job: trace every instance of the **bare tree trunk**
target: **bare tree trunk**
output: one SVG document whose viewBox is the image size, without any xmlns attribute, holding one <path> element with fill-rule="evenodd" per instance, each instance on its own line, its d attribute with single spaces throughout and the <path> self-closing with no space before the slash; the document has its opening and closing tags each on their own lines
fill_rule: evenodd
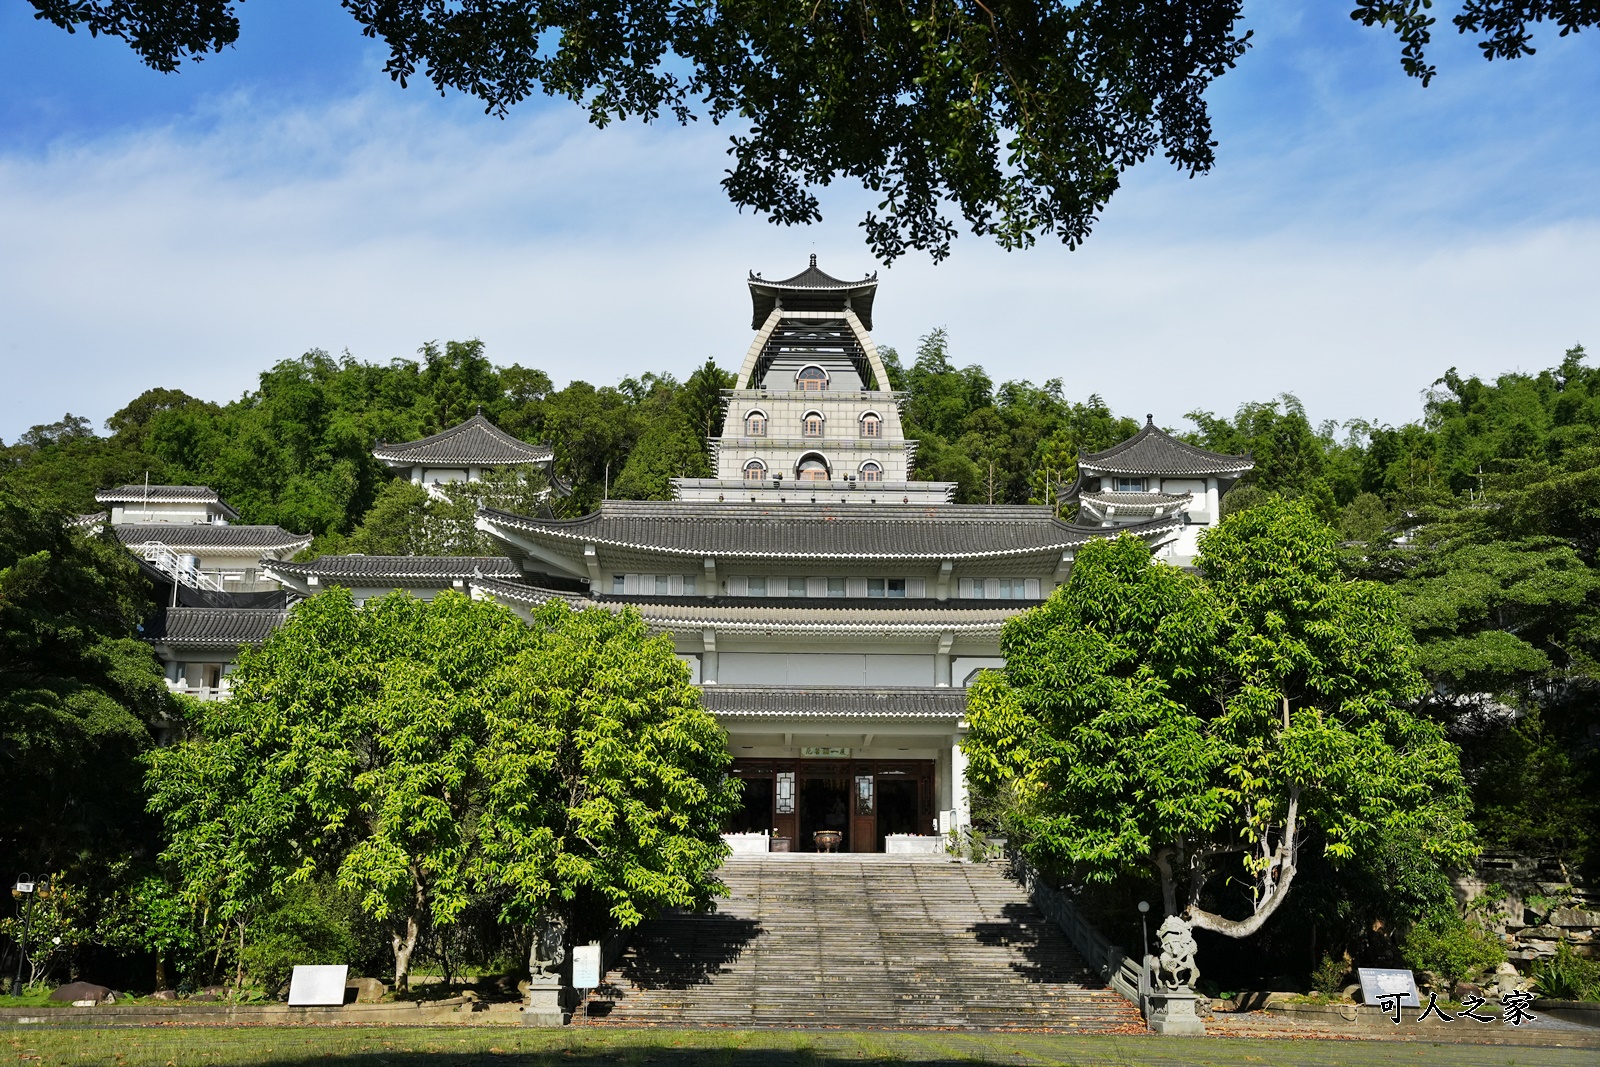
<svg viewBox="0 0 1600 1067">
<path fill-rule="evenodd" d="M 1265 868 L 1259 876 L 1261 889 L 1253 915 L 1243 920 L 1231 920 L 1199 908 L 1197 902 L 1189 907 L 1185 916 L 1193 926 L 1236 938 L 1243 938 L 1255 933 L 1278 908 L 1286 897 L 1297 872 L 1297 830 L 1299 787 L 1292 787 L 1282 836 L 1276 848 L 1267 855 Z"/>
<path fill-rule="evenodd" d="M 404 934 L 396 932 L 390 936 L 395 958 L 394 982 L 396 991 L 404 991 L 409 989 L 409 976 L 412 956 L 419 936 L 419 925 L 413 913 L 406 916 Z"/>
<path fill-rule="evenodd" d="M 1159 872 L 1163 898 L 1164 914 L 1169 915 L 1178 914 L 1176 886 L 1172 866 L 1173 848 L 1169 846 L 1158 850 L 1153 857 L 1153 861 Z"/>
<path fill-rule="evenodd" d="M 237 997 L 242 988 L 244 968 L 243 959 L 245 948 L 245 939 L 246 923 L 238 920 L 238 954 L 236 962 L 236 973 L 234 987 L 234 996 Z"/>
<path fill-rule="evenodd" d="M 157 991 L 168 989 L 165 955 L 158 950 L 156 956 L 155 979 L 155 985 Z"/>
</svg>

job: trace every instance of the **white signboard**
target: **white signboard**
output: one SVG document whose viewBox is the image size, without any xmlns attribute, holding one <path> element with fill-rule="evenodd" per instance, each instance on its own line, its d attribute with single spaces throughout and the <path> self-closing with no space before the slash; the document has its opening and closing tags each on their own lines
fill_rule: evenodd
<svg viewBox="0 0 1600 1067">
<path fill-rule="evenodd" d="M 598 942 L 574 947 L 572 962 L 572 983 L 574 988 L 585 989 L 597 988 L 601 983 L 601 950 Z"/>
<path fill-rule="evenodd" d="M 1358 968 L 1358 978 L 1362 988 L 1363 1000 L 1368 1005 L 1378 1005 L 1382 996 L 1400 996 L 1400 1005 L 1410 1007 L 1421 1007 L 1413 971 L 1400 969 Z"/>
<path fill-rule="evenodd" d="M 348 965 L 296 965 L 293 971 L 289 996 L 289 1006 L 340 1006 L 344 1004 Z"/>
</svg>

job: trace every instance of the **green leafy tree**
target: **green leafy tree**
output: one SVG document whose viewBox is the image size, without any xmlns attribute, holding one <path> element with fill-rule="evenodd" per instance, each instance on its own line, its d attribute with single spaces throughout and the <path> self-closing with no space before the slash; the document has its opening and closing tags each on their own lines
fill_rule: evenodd
<svg viewBox="0 0 1600 1067">
<path fill-rule="evenodd" d="M 728 851 L 718 831 L 738 803 L 738 784 L 726 775 L 730 761 L 721 727 L 701 708 L 699 694 L 666 635 L 651 636 L 637 613 L 574 612 L 557 600 L 534 613 L 531 642 L 496 678 L 501 687 L 488 707 L 485 737 L 475 759 L 483 784 L 480 850 L 475 857 L 474 879 L 501 901 L 504 921 L 532 928 L 559 919 L 574 933 L 629 928 L 669 906 L 703 911 L 722 887 L 714 875 Z"/>
<path fill-rule="evenodd" d="M 969 774 L 982 789 L 1014 788 L 1026 853 L 1047 866 L 1099 881 L 1142 868 L 1159 872 L 1166 909 L 1205 929 L 1240 938 L 1258 930 L 1285 900 L 1298 868 L 1301 842 L 1313 827 L 1330 859 L 1348 862 L 1396 835 L 1422 841 L 1436 861 L 1460 862 L 1473 852 L 1457 755 L 1438 727 L 1403 710 L 1421 689 L 1412 643 L 1385 588 L 1342 575 L 1335 536 L 1303 506 L 1271 502 L 1229 519 L 1203 539 L 1198 575 L 1151 564 L 1148 549 L 1132 537 L 1095 543 L 1081 550 L 1069 580 L 1046 604 L 1007 624 L 1002 640 L 1007 669 L 982 675 L 970 694 Z M 1220 913 L 1228 899 L 1213 882 L 1222 874 L 1247 887 L 1248 915 L 1235 919 Z"/>
<path fill-rule="evenodd" d="M 258 650 L 243 654 L 233 677 L 232 699 L 200 719 L 196 739 L 159 754 L 152 767 L 155 807 L 166 816 L 172 843 L 168 856 L 185 874 L 190 894 L 199 902 L 218 884 L 225 911 L 258 919 L 281 900 L 288 886 L 327 871 L 358 898 L 365 912 L 390 930 L 397 988 L 406 987 L 413 950 L 425 922 L 448 926 L 469 902 L 466 869 L 471 846 L 472 760 L 482 732 L 484 692 L 526 639 L 526 628 L 509 611 L 448 592 L 425 604 L 398 592 L 356 608 L 348 590 L 334 589 L 302 602 Z M 211 859 L 227 856 L 258 834 L 254 857 L 241 869 Z M 226 778 L 206 781 L 207 798 L 188 796 L 196 771 L 220 766 Z"/>
<path fill-rule="evenodd" d="M 666 905 L 703 906 L 718 887 L 713 874 L 725 851 L 718 830 L 731 799 L 725 742 L 665 638 L 649 638 L 638 618 L 543 609 L 530 628 L 507 609 L 449 592 L 425 603 L 398 592 L 356 608 L 348 591 L 335 588 L 301 603 L 259 650 L 242 655 L 228 702 L 195 708 L 191 739 L 151 754 L 152 806 L 164 816 L 186 899 L 233 925 L 240 981 L 257 947 L 282 938 L 263 925 L 303 886 L 328 875 L 389 933 L 397 986 L 404 989 L 423 929 L 444 930 L 478 901 L 500 901 L 504 921 L 528 926 L 540 909 L 556 905 L 597 922 L 630 925 Z"/>
</svg>

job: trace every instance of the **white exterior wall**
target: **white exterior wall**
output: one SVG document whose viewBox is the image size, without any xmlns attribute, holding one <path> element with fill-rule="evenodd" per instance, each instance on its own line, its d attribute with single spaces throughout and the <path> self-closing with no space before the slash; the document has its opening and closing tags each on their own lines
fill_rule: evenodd
<svg viewBox="0 0 1600 1067">
<path fill-rule="evenodd" d="M 214 505 L 190 502 L 168 502 L 152 501 L 147 505 L 142 502 L 116 504 L 110 510 L 110 521 L 113 526 L 129 523 L 209 524 L 222 518 Z"/>
</svg>

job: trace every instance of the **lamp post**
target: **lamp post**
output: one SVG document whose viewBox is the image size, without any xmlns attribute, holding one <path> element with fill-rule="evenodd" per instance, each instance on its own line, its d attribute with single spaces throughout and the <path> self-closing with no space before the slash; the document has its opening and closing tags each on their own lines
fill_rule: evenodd
<svg viewBox="0 0 1600 1067">
<path fill-rule="evenodd" d="M 1136 906 L 1141 915 L 1141 926 L 1143 949 L 1142 963 L 1149 957 L 1148 946 L 1147 916 L 1151 908 L 1149 901 L 1140 900 Z"/>
<path fill-rule="evenodd" d="M 11 988 L 11 996 L 20 997 L 22 993 L 22 975 L 26 952 L 27 941 L 31 927 L 31 912 L 37 885 L 25 872 L 15 884 L 12 891 L 14 899 L 21 900 L 26 897 L 27 901 L 23 911 L 23 926 L 16 971 Z"/>
</svg>

